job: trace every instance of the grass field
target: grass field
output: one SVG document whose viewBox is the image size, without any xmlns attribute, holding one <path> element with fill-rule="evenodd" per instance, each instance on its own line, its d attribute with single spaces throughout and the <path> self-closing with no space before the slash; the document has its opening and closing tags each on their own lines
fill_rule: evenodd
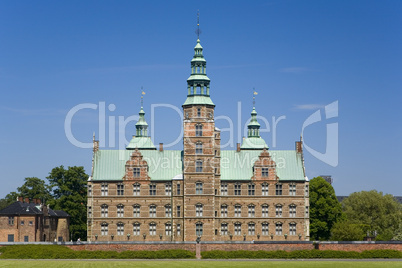
<svg viewBox="0 0 402 268">
<path fill-rule="evenodd" d="M 149 268 L 160 267 L 168 268 L 172 267 L 185 268 L 195 267 L 208 268 L 215 267 L 222 268 L 220 267 L 241 268 L 245 267 L 256 268 L 260 267 L 285 268 L 289 267 L 296 268 L 322 268 L 339 267 L 346 268 L 350 267 L 355 268 L 398 268 L 402 267 L 402 261 L 293 261 L 256 261 L 252 260 L 248 261 L 235 260 L 231 261 L 227 260 L 217 261 L 176 261 L 139 261 L 135 260 L 131 261 L 126 260 L 122 261 L 87 260 L 83 261 L 79 260 L 62 260 L 58 261 L 50 260 L 0 260 L 0 267 L 38 267 L 42 268 L 47 267 L 61 267 L 65 268 L 74 267 L 93 267 L 97 268 L 108 267 L 151 267 Z"/>
</svg>

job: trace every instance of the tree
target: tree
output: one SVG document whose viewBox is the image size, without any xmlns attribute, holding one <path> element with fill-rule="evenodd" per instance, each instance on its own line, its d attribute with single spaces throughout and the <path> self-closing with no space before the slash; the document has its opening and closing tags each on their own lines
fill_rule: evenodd
<svg viewBox="0 0 402 268">
<path fill-rule="evenodd" d="M 310 238 L 313 240 L 328 240 L 331 235 L 331 230 L 334 224 L 343 217 L 341 205 L 337 199 L 333 187 L 321 177 L 316 177 L 311 180 L 309 185 L 310 193 Z"/>
<path fill-rule="evenodd" d="M 27 177 L 26 179 L 25 177 L 25 182 L 22 186 L 17 188 L 18 194 L 18 195 L 22 197 L 27 198 L 32 201 L 34 199 L 40 199 L 43 203 L 47 203 L 51 201 L 52 198 L 50 194 L 49 187 L 50 186 L 46 185 L 45 181 L 40 179 L 36 177 Z"/>
<path fill-rule="evenodd" d="M 394 199 L 392 195 L 386 194 L 384 196 L 382 192 L 378 192 L 375 190 L 370 191 L 364 191 L 352 193 L 349 197 L 343 200 L 342 204 L 344 213 L 351 222 L 369 225 L 370 232 L 376 232 L 378 235 L 376 239 L 379 240 L 391 240 L 396 235 L 402 220 L 402 207 L 400 203 Z"/>
<path fill-rule="evenodd" d="M 360 224 L 354 224 L 349 221 L 345 220 L 347 221 L 339 221 L 335 223 L 331 230 L 331 240 L 340 241 L 362 241 L 365 235 L 366 234 L 364 229 L 367 229 L 367 226 L 363 226 Z"/>
<path fill-rule="evenodd" d="M 86 188 L 88 176 L 85 172 L 83 167 L 69 167 L 66 169 L 62 166 L 51 169 L 52 170 L 47 178 L 49 180 L 54 200 L 51 204 L 56 209 L 65 211 L 71 216 L 70 221 L 70 232 L 72 239 L 76 240 L 79 238 L 86 241 L 87 214 L 86 210 L 87 198 L 87 190 Z"/>
</svg>

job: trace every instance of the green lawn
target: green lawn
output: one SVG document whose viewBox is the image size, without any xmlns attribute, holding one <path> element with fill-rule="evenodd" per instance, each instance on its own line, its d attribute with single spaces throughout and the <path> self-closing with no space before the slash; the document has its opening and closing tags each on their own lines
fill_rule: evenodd
<svg viewBox="0 0 402 268">
<path fill-rule="evenodd" d="M 255 268 L 259 267 L 280 268 L 288 267 L 295 268 L 306 268 L 337 267 L 346 268 L 350 267 L 357 268 L 378 268 L 382 267 L 387 268 L 402 267 L 402 261 L 319 261 L 259 261 L 242 261 L 238 260 L 230 261 L 226 260 L 218 261 L 176 261 L 126 261 L 128 260 L 120 261 L 118 260 L 114 261 L 92 260 L 79 261 L 75 260 L 67 261 L 63 260 L 59 261 L 49 260 L 0 260 L 0 267 L 41 267 L 39 268 L 50 267 L 54 268 L 59 267 L 67 268 L 70 267 L 92 267 L 96 268 L 107 267 L 148 267 L 152 268 L 157 267 L 161 267 L 165 268 L 174 267 L 182 268 L 203 267 L 207 268 L 218 267 L 242 268 L 245 267 Z"/>
</svg>

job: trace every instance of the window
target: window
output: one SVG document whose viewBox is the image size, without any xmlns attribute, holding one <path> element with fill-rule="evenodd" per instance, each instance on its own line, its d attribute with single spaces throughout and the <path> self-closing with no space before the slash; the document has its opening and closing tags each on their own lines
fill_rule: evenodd
<svg viewBox="0 0 402 268">
<path fill-rule="evenodd" d="M 107 196 L 108 194 L 108 184 L 106 183 L 102 183 L 101 186 L 101 196 Z"/>
<path fill-rule="evenodd" d="M 177 235 L 180 236 L 181 234 L 181 224 L 177 224 L 177 230 L 176 228 L 177 232 Z"/>
<path fill-rule="evenodd" d="M 33 221 L 29 221 L 29 225 L 32 226 L 33 225 Z"/>
<path fill-rule="evenodd" d="M 196 216 L 198 217 L 202 217 L 203 215 L 203 205 L 201 204 L 196 204 Z"/>
<path fill-rule="evenodd" d="M 165 186 L 165 195 L 170 196 L 171 194 L 171 190 L 172 186 L 170 182 L 168 183 L 166 183 Z"/>
<path fill-rule="evenodd" d="M 124 205 L 120 204 L 118 205 L 117 206 L 117 217 L 124 217 Z"/>
<path fill-rule="evenodd" d="M 248 187 L 248 195 L 253 196 L 255 195 L 255 184 L 249 184 Z"/>
<path fill-rule="evenodd" d="M 197 110 L 197 117 L 201 117 L 201 110 L 199 107 Z"/>
<path fill-rule="evenodd" d="M 120 183 L 118 183 L 117 186 L 117 195 L 124 195 L 124 184 Z"/>
<path fill-rule="evenodd" d="M 172 205 L 169 204 L 165 205 L 165 217 L 169 217 L 170 219 L 171 215 L 171 206 Z"/>
<path fill-rule="evenodd" d="M 195 126 L 196 130 L 196 134 L 195 132 L 196 136 L 202 136 L 202 128 L 203 128 L 201 124 L 198 124 Z"/>
<path fill-rule="evenodd" d="M 24 225 L 24 221 L 21 221 L 20 224 L 21 226 Z"/>
<path fill-rule="evenodd" d="M 222 223 L 221 226 L 221 235 L 227 235 L 228 233 L 228 223 Z"/>
<path fill-rule="evenodd" d="M 228 206 L 226 204 L 222 204 L 224 205 L 221 205 L 221 217 L 227 217 L 228 215 Z"/>
<path fill-rule="evenodd" d="M 262 195 L 264 196 L 268 196 L 268 188 L 269 184 L 265 182 L 262 184 Z"/>
<path fill-rule="evenodd" d="M 275 229 L 276 235 L 282 235 L 282 223 L 279 222 L 275 224 Z"/>
<path fill-rule="evenodd" d="M 181 186 L 179 182 L 177 185 L 177 195 L 180 195 L 181 193 Z"/>
<path fill-rule="evenodd" d="M 108 217 L 108 205 L 104 204 L 102 205 L 101 206 L 101 217 Z"/>
<path fill-rule="evenodd" d="M 296 217 L 296 205 L 293 204 L 289 206 L 289 217 Z"/>
<path fill-rule="evenodd" d="M 133 204 L 133 217 L 140 217 L 140 206 L 139 204 L 135 204 L 134 206 Z"/>
<path fill-rule="evenodd" d="M 233 186 L 235 186 L 234 194 L 237 195 L 241 195 L 241 184 L 239 183 L 237 183 Z"/>
<path fill-rule="evenodd" d="M 124 235 L 124 224 L 122 222 L 118 222 L 120 223 L 117 223 L 117 235 L 121 236 Z"/>
<path fill-rule="evenodd" d="M 235 206 L 235 217 L 241 217 L 241 205 L 237 204 Z"/>
<path fill-rule="evenodd" d="M 181 206 L 177 206 L 176 211 L 177 209 L 177 214 L 176 212 L 177 216 L 177 217 L 181 217 Z"/>
<path fill-rule="evenodd" d="M 308 218 L 309 216 L 309 208 L 307 205 L 305 208 L 305 217 Z"/>
<path fill-rule="evenodd" d="M 263 222 L 262 225 L 262 235 L 269 235 L 269 226 L 268 222 Z"/>
<path fill-rule="evenodd" d="M 262 177 L 268 177 L 269 171 L 268 173 L 268 168 L 262 168 Z"/>
<path fill-rule="evenodd" d="M 308 197 L 309 195 L 309 185 L 305 185 L 305 196 Z"/>
<path fill-rule="evenodd" d="M 150 205 L 149 209 L 149 213 L 150 215 L 148 216 L 152 217 L 156 217 L 156 205 Z"/>
<path fill-rule="evenodd" d="M 197 160 L 196 163 L 196 172 L 198 173 L 199 172 L 203 172 L 202 160 L 201 162 L 201 160 Z"/>
<path fill-rule="evenodd" d="M 149 225 L 149 235 L 156 235 L 156 224 L 155 222 L 151 222 Z"/>
<path fill-rule="evenodd" d="M 255 224 L 254 222 L 250 222 L 249 224 L 248 222 L 248 235 L 255 235 Z"/>
<path fill-rule="evenodd" d="M 24 236 L 24 242 L 29 242 L 29 236 Z"/>
<path fill-rule="evenodd" d="M 139 178 L 140 176 L 140 168 L 133 168 L 133 177 L 135 178 Z"/>
<path fill-rule="evenodd" d="M 139 222 L 135 222 L 134 224 L 133 222 L 133 235 L 138 236 L 140 235 L 140 224 Z"/>
<path fill-rule="evenodd" d="M 108 224 L 105 222 L 104 221 L 101 225 L 101 235 L 108 235 Z"/>
<path fill-rule="evenodd" d="M 14 242 L 14 234 L 8 234 L 8 242 Z"/>
<path fill-rule="evenodd" d="M 294 223 L 289 223 L 289 235 L 296 235 L 296 223 L 292 222 Z"/>
<path fill-rule="evenodd" d="M 223 196 L 227 196 L 228 191 L 228 187 L 227 183 L 221 183 L 221 195 Z"/>
<path fill-rule="evenodd" d="M 149 185 L 149 194 L 155 196 L 156 194 L 156 184 L 153 184 L 153 183 Z"/>
<path fill-rule="evenodd" d="M 234 225 L 235 229 L 235 235 L 241 235 L 241 224 L 240 222 L 236 222 Z"/>
<path fill-rule="evenodd" d="M 291 196 L 295 196 L 296 194 L 296 184 L 289 184 L 289 195 Z"/>
<path fill-rule="evenodd" d="M 203 232 L 203 223 L 201 222 L 197 222 L 196 225 L 196 234 L 197 238 L 198 236 L 202 236 Z"/>
<path fill-rule="evenodd" d="M 88 185 L 88 196 L 92 196 L 92 185 Z"/>
<path fill-rule="evenodd" d="M 165 234 L 166 236 L 170 236 L 171 234 L 171 230 L 172 230 L 170 221 L 169 223 L 165 223 Z"/>
<path fill-rule="evenodd" d="M 90 205 L 88 208 L 88 216 L 86 217 L 91 218 L 92 214 L 92 208 Z"/>
<path fill-rule="evenodd" d="M 276 217 L 282 217 L 282 205 L 276 205 L 275 209 L 276 213 Z"/>
<path fill-rule="evenodd" d="M 280 184 L 276 184 L 276 195 L 282 195 L 282 185 Z"/>
<path fill-rule="evenodd" d="M 269 206 L 267 204 L 263 204 L 262 207 L 262 217 L 268 217 L 268 212 Z"/>
<path fill-rule="evenodd" d="M 134 183 L 133 186 L 133 195 L 135 196 L 139 196 L 140 194 L 140 183 Z"/>
<path fill-rule="evenodd" d="M 196 182 L 196 194 L 203 194 L 203 186 L 202 182 Z"/>
<path fill-rule="evenodd" d="M 248 217 L 255 217 L 255 205 L 252 204 L 248 206 Z"/>
<path fill-rule="evenodd" d="M 196 148 L 195 153 L 198 154 L 202 154 L 203 152 L 202 143 L 196 143 Z"/>
</svg>

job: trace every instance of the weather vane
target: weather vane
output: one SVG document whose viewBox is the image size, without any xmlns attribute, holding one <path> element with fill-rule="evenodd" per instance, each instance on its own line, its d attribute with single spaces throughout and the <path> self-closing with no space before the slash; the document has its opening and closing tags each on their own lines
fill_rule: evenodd
<svg viewBox="0 0 402 268">
<path fill-rule="evenodd" d="M 199 38 L 200 33 L 201 35 L 201 31 L 199 27 L 199 9 L 197 12 L 197 28 L 195 32 L 197 34 L 198 40 Z"/>
<path fill-rule="evenodd" d="M 255 107 L 255 96 L 259 93 L 256 92 L 254 86 L 253 89 L 253 107 Z"/>
<path fill-rule="evenodd" d="M 145 93 L 142 86 L 141 87 L 141 107 L 143 107 L 143 95 L 145 95 Z"/>
</svg>

